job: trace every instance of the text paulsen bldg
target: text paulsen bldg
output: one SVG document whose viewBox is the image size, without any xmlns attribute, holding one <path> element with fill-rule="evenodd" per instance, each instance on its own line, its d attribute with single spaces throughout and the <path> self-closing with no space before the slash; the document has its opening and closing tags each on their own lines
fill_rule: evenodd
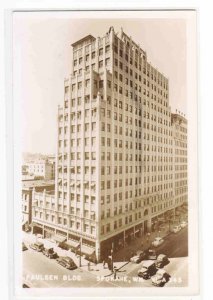
<svg viewBox="0 0 213 300">
<path fill-rule="evenodd" d="M 71 77 L 64 80 L 64 105 L 58 109 L 58 142 L 56 162 L 56 185 L 55 197 L 34 192 L 33 211 L 33 219 L 34 225 L 41 229 L 45 237 L 55 237 L 64 241 L 73 248 L 81 246 L 81 251 L 86 255 L 95 256 L 98 260 L 131 242 L 133 238 L 141 236 L 152 230 L 156 229 L 159 219 L 168 218 L 175 212 L 177 208 L 187 203 L 187 120 L 179 113 L 172 114 L 169 104 L 169 88 L 168 79 L 147 61 L 147 54 L 129 37 L 121 30 L 120 34 L 115 33 L 112 26 L 103 38 L 95 38 L 89 35 L 72 44 L 73 50 L 73 59 Z"/>
</svg>

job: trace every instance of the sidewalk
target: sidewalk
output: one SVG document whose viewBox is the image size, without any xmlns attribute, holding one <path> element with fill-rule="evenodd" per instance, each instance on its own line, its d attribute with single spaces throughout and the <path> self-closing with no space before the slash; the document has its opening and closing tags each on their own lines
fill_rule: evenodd
<svg viewBox="0 0 213 300">
<path fill-rule="evenodd" d="M 104 268 L 103 266 L 103 263 L 99 263 L 96 265 L 92 263 L 90 263 L 90 267 L 88 269 L 88 262 L 86 266 L 81 267 L 82 270 L 87 271 L 95 275 L 103 276 L 106 277 L 112 275 L 112 271 L 108 269 L 107 264 Z M 129 263 L 124 261 L 122 262 L 114 262 L 113 266 L 116 267 L 117 270 L 119 270 Z"/>
</svg>

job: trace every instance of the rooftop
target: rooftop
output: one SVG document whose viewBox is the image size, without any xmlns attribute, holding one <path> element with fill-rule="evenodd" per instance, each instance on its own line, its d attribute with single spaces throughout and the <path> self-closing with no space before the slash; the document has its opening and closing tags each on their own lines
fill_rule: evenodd
<svg viewBox="0 0 213 300">
<path fill-rule="evenodd" d="M 83 42 L 84 41 L 88 40 L 88 39 L 93 41 L 94 39 L 95 41 L 95 37 L 91 35 L 88 35 L 86 36 L 81 39 L 77 41 L 70 45 L 74 47 L 78 44 Z"/>
<path fill-rule="evenodd" d="M 55 181 L 53 180 L 25 180 L 27 181 L 22 180 L 22 189 L 27 189 L 35 187 L 43 187 L 53 185 L 55 184 Z"/>
</svg>

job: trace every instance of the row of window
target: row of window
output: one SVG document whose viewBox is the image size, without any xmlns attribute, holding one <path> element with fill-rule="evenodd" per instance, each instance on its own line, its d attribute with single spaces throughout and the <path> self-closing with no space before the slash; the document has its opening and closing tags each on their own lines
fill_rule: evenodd
<svg viewBox="0 0 213 300">
<path fill-rule="evenodd" d="M 56 218 L 55 215 L 51 215 L 47 213 L 45 214 L 42 212 L 34 211 L 34 217 L 42 219 L 45 218 L 46 221 L 50 221 L 53 223 L 58 223 L 56 224 L 67 226 L 73 229 L 80 230 L 82 231 L 82 227 L 80 222 L 71 220 L 69 223 L 67 218 L 59 217 Z M 95 235 L 95 226 L 91 226 L 88 224 L 84 224 L 83 227 L 83 231 L 86 233 L 93 235 Z"/>
</svg>

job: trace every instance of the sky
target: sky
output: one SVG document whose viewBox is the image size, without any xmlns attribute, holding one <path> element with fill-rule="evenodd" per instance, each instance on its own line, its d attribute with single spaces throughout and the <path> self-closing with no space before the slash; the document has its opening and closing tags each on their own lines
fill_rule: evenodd
<svg viewBox="0 0 213 300">
<path fill-rule="evenodd" d="M 13 25 L 13 67 L 14 101 L 20 102 L 21 124 L 21 131 L 20 135 L 23 152 L 44 153 L 42 154 L 55 153 L 57 140 L 57 111 L 58 105 L 63 105 L 64 79 L 71 74 L 72 48 L 70 44 L 91 33 L 94 37 L 102 36 L 108 31 L 110 26 L 114 26 L 115 32 L 119 32 L 122 26 L 124 32 L 128 35 L 146 51 L 148 61 L 169 79 L 170 103 L 173 112 L 177 110 L 187 114 L 186 61 L 187 54 L 186 33 L 186 20 L 182 18 L 162 18 L 162 14 L 151 18 L 144 15 L 133 18 L 132 15 L 117 15 L 109 12 L 103 16 L 97 12 L 93 16 L 89 14 L 57 13 L 32 12 L 24 13 L 18 12 L 14 14 Z"/>
</svg>

